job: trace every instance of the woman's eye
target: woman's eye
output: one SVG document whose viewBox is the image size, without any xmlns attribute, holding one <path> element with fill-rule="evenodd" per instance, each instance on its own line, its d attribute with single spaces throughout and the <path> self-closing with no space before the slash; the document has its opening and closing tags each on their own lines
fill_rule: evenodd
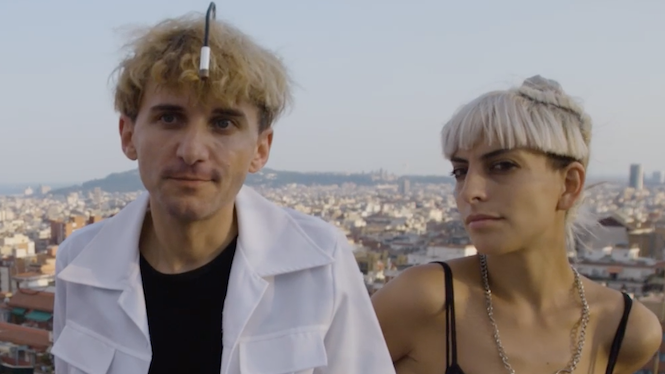
<svg viewBox="0 0 665 374">
<path fill-rule="evenodd" d="M 497 171 L 507 171 L 512 169 L 516 167 L 516 165 L 510 162 L 500 162 L 493 164 L 491 167 L 492 170 Z"/>
<path fill-rule="evenodd" d="M 459 178 L 463 177 L 466 172 L 467 171 L 463 168 L 454 168 L 451 174 L 455 179 L 459 179 Z"/>
</svg>

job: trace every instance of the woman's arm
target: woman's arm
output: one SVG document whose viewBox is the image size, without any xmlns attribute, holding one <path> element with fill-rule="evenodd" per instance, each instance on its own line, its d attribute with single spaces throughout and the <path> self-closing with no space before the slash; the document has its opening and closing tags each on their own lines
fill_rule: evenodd
<svg viewBox="0 0 665 374">
<path fill-rule="evenodd" d="M 663 340 L 663 331 L 659 320 L 654 313 L 641 303 L 634 299 L 628 322 L 624 338 L 620 349 L 615 374 L 632 374 L 641 369 L 656 353 L 659 349 Z M 657 355 L 655 359 L 660 359 Z"/>
<path fill-rule="evenodd" d="M 427 264 L 406 269 L 397 277 L 390 281 L 372 296 L 372 301 L 393 361 L 394 363 L 409 356 L 415 347 L 420 335 L 428 329 L 435 318 L 444 310 L 445 296 L 444 277 L 442 267 L 437 264 Z"/>
</svg>

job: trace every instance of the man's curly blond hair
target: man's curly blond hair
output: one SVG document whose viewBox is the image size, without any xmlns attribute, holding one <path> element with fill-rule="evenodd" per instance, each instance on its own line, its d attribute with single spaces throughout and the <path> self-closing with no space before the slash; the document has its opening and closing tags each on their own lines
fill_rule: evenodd
<svg viewBox="0 0 665 374">
<path fill-rule="evenodd" d="M 116 69 L 115 109 L 133 120 L 138 116 L 146 86 L 150 83 L 162 88 L 185 90 L 194 93 L 199 101 L 214 101 L 220 105 L 231 107 L 242 101 L 253 103 L 259 110 L 261 132 L 271 126 L 291 102 L 291 83 L 285 66 L 275 54 L 258 45 L 248 36 L 234 27 L 222 21 L 210 21 L 209 44 L 211 52 L 209 77 L 205 80 L 199 79 L 199 59 L 204 36 L 205 18 L 197 14 L 166 20 L 152 27 L 137 30 L 125 47 L 130 51 Z"/>
</svg>

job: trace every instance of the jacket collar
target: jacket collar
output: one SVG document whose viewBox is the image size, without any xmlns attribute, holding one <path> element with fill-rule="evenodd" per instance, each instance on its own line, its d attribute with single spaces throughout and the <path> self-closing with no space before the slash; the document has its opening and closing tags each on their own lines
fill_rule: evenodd
<svg viewBox="0 0 665 374">
<path fill-rule="evenodd" d="M 333 258 L 316 244 L 290 215 L 284 210 L 266 199 L 249 187 L 243 185 L 236 199 L 236 212 L 238 220 L 239 234 L 237 251 L 241 252 L 251 272 L 260 277 L 272 276 L 325 265 L 333 262 Z M 72 261 L 59 273 L 58 278 L 70 282 L 109 289 L 124 290 L 137 280 L 136 276 L 139 265 L 139 254 L 138 245 L 149 198 L 148 193 L 144 193 L 107 221 L 96 235 Z"/>
</svg>

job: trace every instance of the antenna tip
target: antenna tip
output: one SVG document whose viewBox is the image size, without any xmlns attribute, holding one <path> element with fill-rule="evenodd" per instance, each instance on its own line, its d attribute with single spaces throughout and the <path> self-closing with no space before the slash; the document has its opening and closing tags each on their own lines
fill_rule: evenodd
<svg viewBox="0 0 665 374">
<path fill-rule="evenodd" d="M 209 76 L 210 54 L 210 47 L 206 46 L 203 46 L 201 50 L 200 62 L 199 75 L 202 79 L 208 78 Z"/>
</svg>

